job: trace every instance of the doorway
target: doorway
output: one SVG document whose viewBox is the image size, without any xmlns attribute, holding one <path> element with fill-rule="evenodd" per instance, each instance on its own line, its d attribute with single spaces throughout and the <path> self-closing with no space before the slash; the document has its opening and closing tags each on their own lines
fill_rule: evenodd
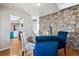
<svg viewBox="0 0 79 59">
<path fill-rule="evenodd" d="M 10 53 L 11 57 L 13 54 L 13 56 L 16 55 L 21 55 L 22 44 L 20 39 L 19 38 L 19 34 L 20 30 L 24 30 L 21 28 L 21 25 L 25 24 L 24 23 L 24 18 L 19 16 L 11 15 L 10 16 L 10 21 L 9 19 L 10 25 Z"/>
</svg>

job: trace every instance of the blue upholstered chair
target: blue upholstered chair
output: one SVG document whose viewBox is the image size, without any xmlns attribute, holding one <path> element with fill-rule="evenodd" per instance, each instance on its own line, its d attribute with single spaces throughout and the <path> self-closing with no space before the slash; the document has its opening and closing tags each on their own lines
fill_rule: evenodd
<svg viewBox="0 0 79 59">
<path fill-rule="evenodd" d="M 64 48 L 65 56 L 66 54 L 66 44 L 67 36 L 68 32 L 63 31 L 59 31 L 58 34 L 59 35 L 53 36 L 36 36 L 36 43 L 34 44 L 36 44 L 34 52 L 35 57 L 36 56 L 55 56 L 57 53 L 57 49 L 59 49 Z"/>
<path fill-rule="evenodd" d="M 56 40 L 59 40 L 58 49 L 64 48 L 64 52 L 66 56 L 66 44 L 67 36 L 68 32 L 63 31 L 59 31 L 57 37 L 59 38 Z"/>
<path fill-rule="evenodd" d="M 59 41 L 52 41 L 50 40 L 50 36 L 36 36 L 36 44 L 35 45 L 34 56 L 56 56 L 57 54 L 58 42 Z"/>
<path fill-rule="evenodd" d="M 14 33 L 12 32 L 10 32 L 10 39 L 13 39 Z"/>
</svg>

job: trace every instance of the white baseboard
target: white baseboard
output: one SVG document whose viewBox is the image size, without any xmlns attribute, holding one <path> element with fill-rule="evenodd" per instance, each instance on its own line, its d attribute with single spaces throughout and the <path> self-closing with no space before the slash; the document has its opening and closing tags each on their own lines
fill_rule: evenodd
<svg viewBox="0 0 79 59">
<path fill-rule="evenodd" d="M 0 49 L 0 51 L 3 51 L 10 48 L 11 47 L 6 47 L 8 48 L 4 48 Z"/>
</svg>

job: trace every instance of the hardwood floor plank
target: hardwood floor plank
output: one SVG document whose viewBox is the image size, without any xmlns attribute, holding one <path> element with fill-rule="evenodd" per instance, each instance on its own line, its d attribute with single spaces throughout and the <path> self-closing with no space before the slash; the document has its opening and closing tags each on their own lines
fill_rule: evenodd
<svg viewBox="0 0 79 59">
<path fill-rule="evenodd" d="M 10 49 L 7 49 L 3 51 L 0 51 L 0 56 L 10 56 Z"/>
</svg>

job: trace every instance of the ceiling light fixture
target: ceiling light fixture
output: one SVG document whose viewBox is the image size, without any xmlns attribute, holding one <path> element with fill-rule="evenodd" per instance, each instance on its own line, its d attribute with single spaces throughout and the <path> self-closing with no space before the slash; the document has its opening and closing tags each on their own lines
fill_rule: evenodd
<svg viewBox="0 0 79 59">
<path fill-rule="evenodd" d="M 40 3 L 35 4 L 38 6 L 40 6 Z"/>
</svg>

